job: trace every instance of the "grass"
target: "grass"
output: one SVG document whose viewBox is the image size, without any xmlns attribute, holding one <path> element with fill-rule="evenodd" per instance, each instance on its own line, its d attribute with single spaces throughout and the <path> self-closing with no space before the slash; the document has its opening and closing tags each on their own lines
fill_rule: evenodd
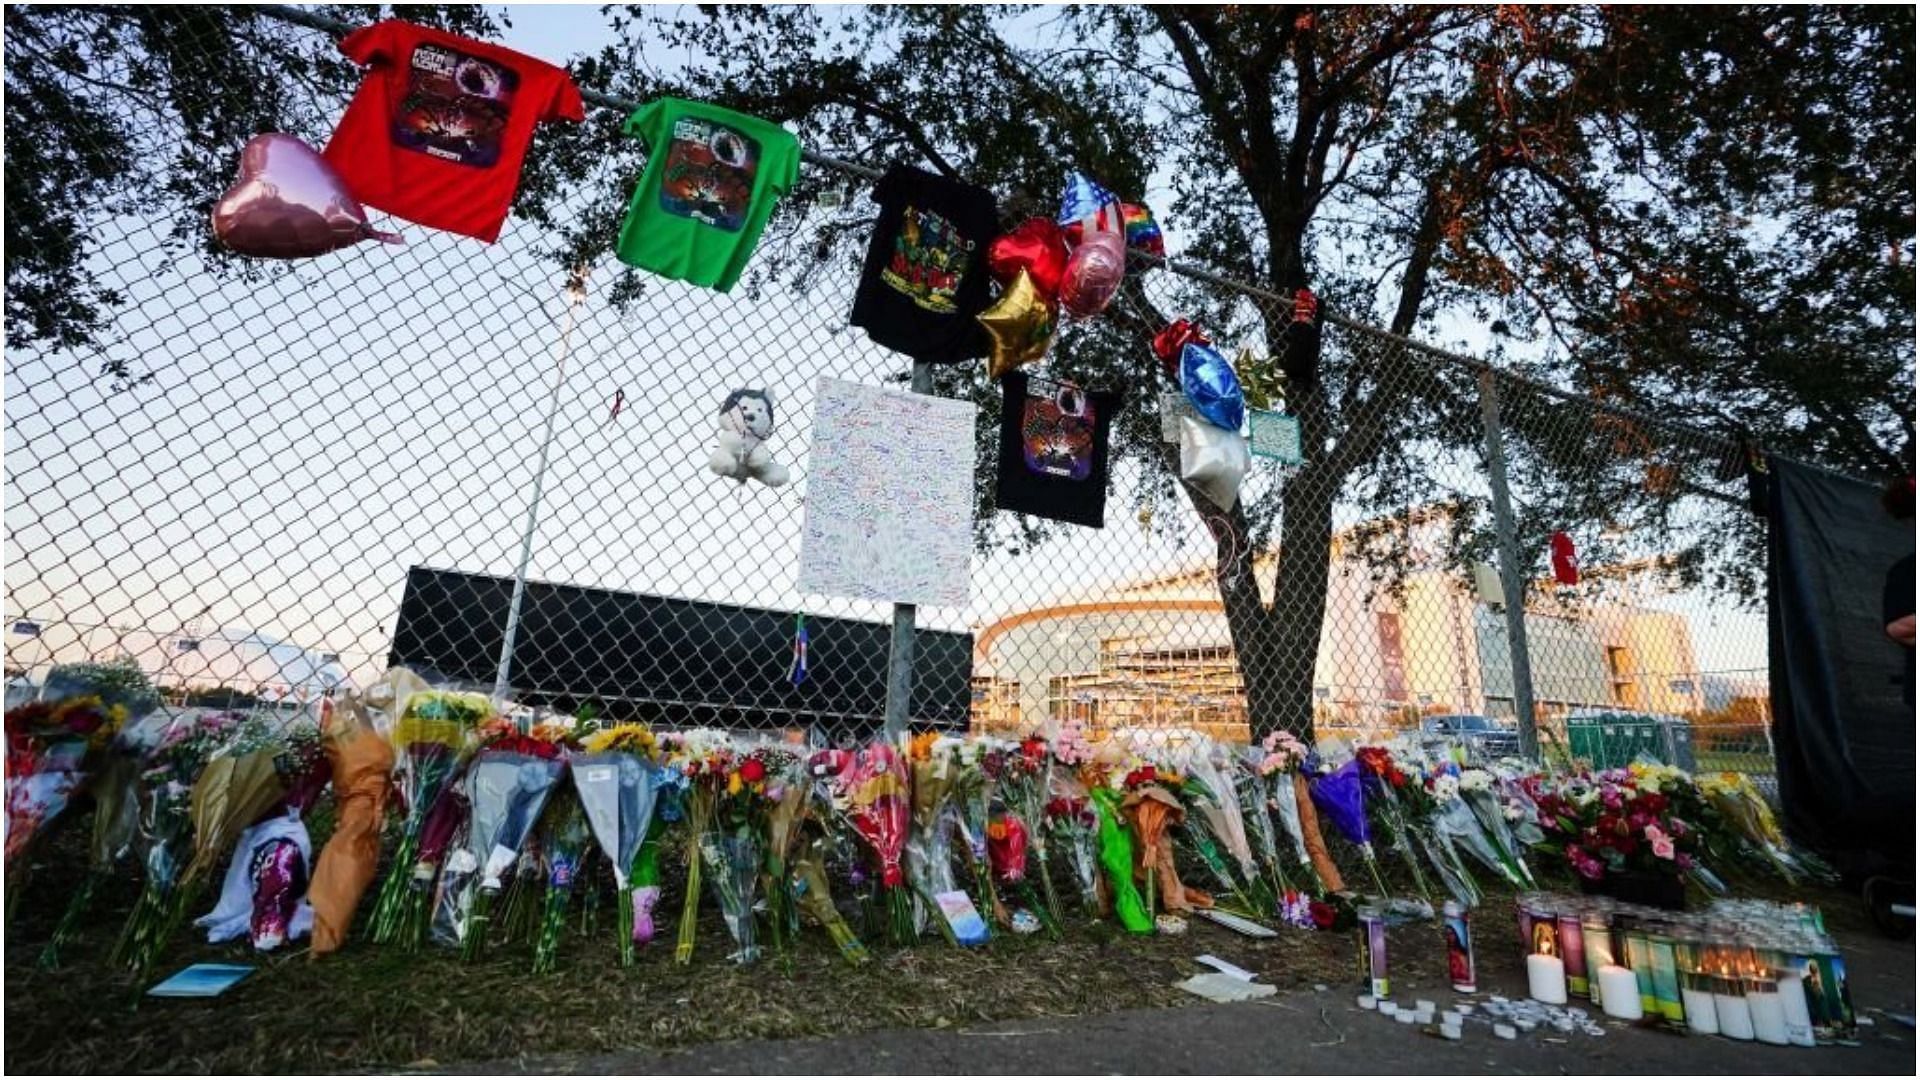
<svg viewBox="0 0 1920 1080">
<path fill-rule="evenodd" d="M 260 969 L 219 1000 L 146 1000 L 126 973 L 107 966 L 105 956 L 138 888 L 131 874 L 101 891 L 88 929 L 52 973 L 34 967 L 40 946 L 83 871 L 83 828 L 69 828 L 36 859 L 35 875 L 6 929 L 5 1068 L 10 1072 L 317 1072 L 510 1062 L 526 1054 L 563 1068 L 567 1057 L 625 1049 L 683 1050 L 721 1039 L 825 1036 L 886 1027 L 935 1027 L 1198 1002 L 1172 984 L 1201 970 L 1191 957 L 1213 951 L 1283 988 L 1359 984 L 1353 934 L 1284 930 L 1276 940 L 1247 939 L 1196 920 L 1187 936 L 1139 938 L 1072 914 L 1064 941 L 999 935 L 983 949 L 956 949 L 931 936 L 911 950 L 874 949 L 872 963 L 856 968 L 843 961 L 822 930 L 808 928 L 791 953 L 743 970 L 722 959 L 731 948 L 717 912 L 706 903 L 694 961 L 684 967 L 671 962 L 678 884 L 668 881 L 660 936 L 630 969 L 618 966 L 610 896 L 592 937 L 573 929 L 563 941 L 556 974 L 532 976 L 530 943 L 501 946 L 470 967 L 442 948 L 410 956 L 353 941 L 343 953 L 314 962 L 304 950 L 257 956 L 244 945 L 210 946 L 184 932 L 157 967 L 153 982 L 192 961 L 257 963 Z M 1444 954 L 1434 925 L 1397 927 L 1390 948 L 1396 992 L 1445 985 Z M 1510 897 L 1498 897 L 1475 914 L 1478 960 L 1485 977 L 1519 973 Z M 1863 924 L 1851 898 L 1744 879 L 1730 882 L 1738 895 L 1798 896 L 1823 903 L 1836 929 Z M 1549 880 L 1546 889 L 1572 889 L 1570 880 Z"/>
</svg>

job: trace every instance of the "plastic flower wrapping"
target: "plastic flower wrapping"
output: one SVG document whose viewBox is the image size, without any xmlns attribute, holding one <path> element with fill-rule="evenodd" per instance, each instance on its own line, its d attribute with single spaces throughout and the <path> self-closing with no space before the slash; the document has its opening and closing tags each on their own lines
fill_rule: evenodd
<svg viewBox="0 0 1920 1080">
<path fill-rule="evenodd" d="M 653 825 L 656 805 L 661 787 L 660 774 L 651 758 L 656 746 L 650 731 L 643 738 L 631 731 L 617 735 L 618 728 L 595 733 L 583 740 L 588 752 L 571 755 L 568 762 L 576 793 L 592 835 L 611 865 L 619 914 L 618 946 L 623 965 L 634 962 L 634 927 L 638 888 L 652 888 L 657 895 L 658 884 L 636 885 L 634 878 L 641 849 Z"/>
<path fill-rule="evenodd" d="M 493 715 L 492 703 L 482 695 L 423 689 L 394 695 L 397 712 L 387 733 L 394 749 L 394 791 L 402 817 L 398 846 L 390 869 L 379 890 L 371 921 L 371 938 L 377 945 L 399 942 L 412 947 L 418 939 L 403 936 L 403 932 L 416 933 L 426 903 L 418 855 L 425 820 L 443 790 L 456 781 L 461 764 L 481 725 Z M 430 881 L 434 867 L 427 864 L 425 879 Z M 388 681 L 400 681 L 391 672 Z"/>
</svg>

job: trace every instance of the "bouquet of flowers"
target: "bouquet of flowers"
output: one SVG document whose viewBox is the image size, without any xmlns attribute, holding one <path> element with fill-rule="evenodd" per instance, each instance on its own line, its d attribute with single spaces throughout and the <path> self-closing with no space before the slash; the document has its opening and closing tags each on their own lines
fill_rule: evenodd
<svg viewBox="0 0 1920 1080">
<path fill-rule="evenodd" d="M 195 710 L 169 718 L 142 764 L 138 785 L 138 823 L 134 844 L 144 874 L 143 887 L 113 952 L 112 959 L 142 973 L 149 968 L 164 943 L 183 864 L 193 835 L 193 799 L 195 787 L 213 752 L 224 744 L 245 718 L 238 714 Z"/>
<path fill-rule="evenodd" d="M 1267 781 L 1257 773 L 1257 762 L 1262 755 L 1254 749 L 1251 755 L 1232 763 L 1238 770 L 1235 787 L 1238 792 L 1241 815 L 1246 824 L 1258 867 L 1264 867 L 1267 876 L 1265 884 L 1270 891 L 1274 909 L 1284 917 L 1283 906 L 1287 895 L 1295 891 L 1288 878 L 1280 855 L 1279 834 L 1271 808 Z"/>
<path fill-rule="evenodd" d="M 798 934 L 798 914 L 790 884 L 788 863 L 809 812 L 811 789 L 801 755 L 783 746 L 763 745 L 752 750 L 742 773 L 751 766 L 764 801 L 765 849 L 764 875 L 771 935 L 776 947 L 783 947 Z"/>
<path fill-rule="evenodd" d="M 960 770 L 959 752 L 963 740 L 931 732 L 914 735 L 908 740 L 907 757 L 911 775 L 911 826 L 905 853 L 906 874 L 917 897 L 916 928 L 927 913 L 950 943 L 957 944 L 950 927 L 939 911 L 935 897 L 958 888 L 953 876 L 951 835 L 958 826 L 958 810 L 951 798 Z"/>
<path fill-rule="evenodd" d="M 155 712 L 140 720 L 130 722 L 115 733 L 87 785 L 96 803 L 90 834 L 88 872 L 74 892 L 37 960 L 40 967 L 50 970 L 58 967 L 60 950 L 76 938 L 98 888 L 115 872 L 115 867 L 132 853 L 140 825 L 140 777 L 144 761 L 156 748 L 169 723 L 164 715 Z"/>
<path fill-rule="evenodd" d="M 1099 819 L 1086 795 L 1072 796 L 1060 795 L 1049 799 L 1044 808 L 1044 828 L 1065 851 L 1068 864 L 1073 870 L 1085 910 L 1091 914 L 1099 913 L 1098 874 L 1099 868 L 1097 846 Z"/>
<path fill-rule="evenodd" d="M 1169 912 L 1213 907 L 1211 896 L 1182 884 L 1175 865 L 1172 847 L 1166 838 L 1167 828 L 1185 821 L 1186 810 L 1176 792 L 1183 788 L 1185 778 L 1149 763 L 1141 763 L 1123 772 L 1115 770 L 1112 784 L 1123 793 L 1119 804 L 1132 828 L 1139 851 L 1138 863 L 1146 884 L 1145 910 L 1152 917 L 1158 900 Z"/>
<path fill-rule="evenodd" d="M 1384 746 L 1363 746 L 1356 751 L 1355 761 L 1360 764 L 1363 787 L 1369 792 L 1367 807 L 1378 815 L 1388 834 L 1391 847 L 1401 855 L 1411 870 L 1423 900 L 1430 905 L 1432 901 L 1413 843 L 1412 826 L 1402 802 L 1401 793 L 1414 787 L 1408 775 L 1394 760 L 1390 751 Z"/>
<path fill-rule="evenodd" d="M 1524 887 L 1525 879 L 1520 877 L 1517 866 L 1502 857 L 1475 814 L 1462 797 L 1459 764 L 1450 762 L 1439 767 L 1426 783 L 1433 806 L 1431 822 L 1438 841 L 1456 855 L 1463 848 L 1483 865 L 1516 887 Z"/>
<path fill-rule="evenodd" d="M 637 885 L 634 880 L 639 854 L 653 824 L 661 786 L 656 761 L 660 750 L 651 732 L 641 724 L 623 724 L 593 732 L 582 740 L 587 753 L 570 758 L 571 771 L 578 796 L 596 840 L 612 866 L 618 900 L 620 960 L 623 966 L 632 965 L 635 957 L 635 923 L 637 907 L 643 903 L 649 914 L 660 890 L 656 880 Z"/>
<path fill-rule="evenodd" d="M 1608 873 L 1637 870 L 1680 876 L 1693 864 L 1696 854 L 1695 834 L 1689 823 L 1670 813 L 1669 796 L 1654 790 L 1640 790 L 1623 771 L 1602 773 L 1589 799 L 1576 785 L 1566 799 L 1549 798 L 1542 809 L 1573 870 L 1590 881 L 1601 881 Z"/>
<path fill-rule="evenodd" d="M 1248 888 L 1258 888 L 1260 882 L 1234 776 L 1230 752 L 1215 740 L 1204 736 L 1189 743 L 1177 757 L 1178 764 L 1184 767 L 1184 780 L 1179 791 L 1187 805 L 1186 830 L 1197 854 L 1226 892 L 1233 894 L 1246 915 L 1254 915 L 1266 907 L 1249 895 Z M 1222 848 L 1234 863 L 1230 866 L 1222 853 Z"/>
<path fill-rule="evenodd" d="M 464 898 L 464 885 L 478 866 L 465 850 L 471 810 L 464 772 L 458 774 L 440 790 L 420 830 L 407 892 L 392 939 L 405 952 L 415 952 L 427 940 L 431 912 L 442 905 L 449 885 L 456 885 L 453 896 Z M 458 945 L 458 920 L 447 923 L 443 941 Z M 464 899 L 459 900 L 460 919 L 464 919 Z M 449 874 L 451 863 L 460 865 Z"/>
<path fill-rule="evenodd" d="M 895 946 L 911 945 L 916 936 L 912 900 L 901 862 L 911 811 L 911 798 L 906 763 L 900 754 L 887 742 L 874 742 L 856 753 L 835 749 L 815 753 L 809 763 L 814 775 L 826 780 L 832 805 L 874 856 L 879 877 L 880 898 L 887 911 L 888 937 Z"/>
<path fill-rule="evenodd" d="M 312 845 L 301 817 L 325 787 L 332 773 L 316 718 L 304 710 L 286 718 L 254 712 L 242 726 L 231 745 L 217 753 L 195 787 L 196 842 L 201 846 L 188 876 L 210 873 L 231 835 L 234 839 L 229 867 L 215 909 L 196 922 L 214 943 L 249 933 L 255 950 L 268 951 L 310 930 L 314 913 L 305 900 Z"/>
<path fill-rule="evenodd" d="M 402 928 L 420 926 L 433 871 L 430 865 L 422 878 L 418 850 L 426 818 L 443 789 L 454 779 L 463 753 L 481 723 L 493 715 L 492 702 L 483 695 L 429 690 L 403 695 L 396 703 L 398 714 L 388 735 L 395 750 L 394 788 L 404 815 L 392 865 L 378 892 L 370 923 L 371 939 L 384 945 L 401 939 Z"/>
<path fill-rule="evenodd" d="M 1005 812 L 994 818 L 987 827 L 988 857 L 996 883 L 1017 893 L 1028 909 L 1034 912 L 1050 937 L 1056 940 L 1060 937 L 1060 927 L 1046 908 L 1038 902 L 1026 873 L 1029 842 L 1027 827 L 1021 817 L 1012 812 Z M 1017 916 L 1009 922 L 1017 930 L 1021 928 Z"/>
<path fill-rule="evenodd" d="M 319 856 L 307 891 L 314 918 L 311 948 L 315 956 L 330 954 L 343 945 L 359 902 L 376 874 L 382 829 L 395 755 L 390 741 L 374 726 L 359 695 L 350 693 L 327 711 L 323 726 L 334 786 L 335 826 Z"/>
<path fill-rule="evenodd" d="M 698 902 L 709 834 L 712 830 L 720 799 L 730 783 L 740 783 L 734 764 L 735 750 L 725 733 L 706 729 L 694 729 L 669 735 L 664 738 L 670 762 L 686 779 L 688 785 L 686 798 L 688 827 L 687 880 L 676 948 L 676 962 L 684 964 L 691 960 L 696 936 Z"/>
<path fill-rule="evenodd" d="M 40 700 L 7 710 L 5 715 L 7 811 L 5 857 L 9 880 L 9 908 L 24 890 L 17 871 L 18 859 L 46 824 L 58 816 L 86 782 L 87 776 L 121 728 L 153 711 L 159 700 L 141 668 L 131 657 L 114 662 L 59 665 L 50 672 Z"/>
<path fill-rule="evenodd" d="M 1126 930 L 1136 934 L 1152 934 L 1155 929 L 1154 919 L 1135 886 L 1134 847 L 1123 816 L 1120 792 L 1107 784 L 1091 788 L 1089 797 L 1096 816 L 1099 863 L 1106 873 L 1105 881 L 1111 893 L 1114 913 Z"/>
<path fill-rule="evenodd" d="M 973 873 L 979 902 L 983 909 L 999 909 L 1000 901 L 993 887 L 986 845 L 986 832 L 990 819 L 996 781 L 1003 768 L 1006 753 L 1003 741 L 987 737 L 968 739 L 960 745 L 958 773 L 953 787 L 959 830 L 966 843 L 962 853 Z"/>
<path fill-rule="evenodd" d="M 1359 850 L 1381 899 L 1387 899 L 1390 895 L 1378 870 L 1377 858 L 1372 845 L 1372 830 L 1366 811 L 1362 762 L 1354 758 L 1329 773 L 1313 780 L 1310 785 L 1313 800 L 1319 811 L 1331 820 L 1340 834 Z"/>
<path fill-rule="evenodd" d="M 845 959 L 854 964 L 866 963 L 870 956 L 832 902 L 825 866 L 829 845 L 824 837 L 814 837 L 801 842 L 790 863 L 790 889 L 797 909 L 826 929 Z"/>
<path fill-rule="evenodd" d="M 1747 774 L 1732 772 L 1720 772 L 1699 776 L 1696 785 L 1700 794 L 1725 825 L 1733 830 L 1742 841 L 1769 861 L 1787 882 L 1796 883 L 1801 877 L 1822 876 L 1823 867 L 1794 852 L 1776 820 L 1770 807 Z"/>
<path fill-rule="evenodd" d="M 1051 756 L 1045 739 L 1034 733 L 1019 741 L 1005 757 L 998 784 L 1002 799 L 1015 812 L 1026 842 L 1031 848 L 1038 867 L 1046 908 L 1041 914 L 1051 934 L 1057 937 L 1063 921 L 1060 903 L 1050 872 L 1045 812 L 1051 787 Z"/>
<path fill-rule="evenodd" d="M 559 940 L 564 929 L 567 912 L 584 857 L 593 839 L 580 800 L 563 793 L 551 800 L 545 816 L 545 841 L 546 887 L 541 911 L 540 928 L 535 944 L 533 974 L 547 974 L 555 970 Z"/>
<path fill-rule="evenodd" d="M 1287 731 L 1275 731 L 1263 741 L 1264 754 L 1254 769 L 1269 785 L 1268 805 L 1289 841 L 1299 866 L 1305 869 L 1308 886 L 1319 896 L 1342 890 L 1343 884 L 1330 859 L 1325 855 L 1305 773 L 1309 753 L 1305 745 Z"/>
<path fill-rule="evenodd" d="M 472 962 L 484 953 L 493 903 L 504 887 L 504 875 L 513 870 L 564 768 L 558 743 L 521 734 L 504 722 L 481 730 L 482 741 L 466 773 L 469 810 L 468 860 L 477 870 L 477 880 L 469 881 L 470 903 L 460 935 L 463 958 Z"/>
<path fill-rule="evenodd" d="M 1488 838 L 1498 859 L 1501 873 L 1510 881 L 1531 887 L 1534 882 L 1521 854 L 1520 847 L 1512 830 L 1506 808 L 1495 786 L 1495 777 L 1487 769 L 1469 768 L 1461 771 L 1459 778 L 1459 796 L 1471 811 Z"/>
</svg>

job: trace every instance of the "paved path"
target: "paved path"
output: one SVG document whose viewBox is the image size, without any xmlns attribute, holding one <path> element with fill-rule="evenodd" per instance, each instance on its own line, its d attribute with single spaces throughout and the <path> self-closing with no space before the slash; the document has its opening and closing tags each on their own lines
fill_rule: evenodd
<svg viewBox="0 0 1920 1080">
<path fill-rule="evenodd" d="M 1452 1044 L 1355 1007 L 1355 991 L 1343 986 L 1235 1004 L 1117 1012 L 1098 1016 L 1029 1020 L 962 1029 L 877 1031 L 828 1039 L 728 1042 L 672 1053 L 637 1051 L 582 1057 L 531 1059 L 471 1067 L 471 1071 L 627 1073 L 971 1073 L 1012 1074 L 1099 1073 L 1329 1073 L 1434 1074 L 1701 1073 L 1706 1074 L 1845 1073 L 1914 1074 L 1916 1032 L 1893 1017 L 1914 1012 L 1915 956 L 1913 943 L 1843 935 L 1856 1007 L 1864 1019 L 1859 1046 L 1801 1049 L 1676 1035 L 1608 1022 L 1605 1036 L 1526 1036 L 1514 1041 L 1497 1040 L 1486 1025 L 1469 1023 L 1465 1040 Z M 1517 985 L 1482 985 L 1482 994 L 1521 995 Z M 1424 990 L 1421 995 L 1446 1004 L 1456 996 Z"/>
</svg>

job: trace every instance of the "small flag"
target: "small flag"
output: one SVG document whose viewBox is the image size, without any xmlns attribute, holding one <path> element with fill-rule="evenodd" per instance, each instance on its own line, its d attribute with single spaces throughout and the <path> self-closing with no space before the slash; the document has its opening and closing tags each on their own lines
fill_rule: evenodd
<svg viewBox="0 0 1920 1080">
<path fill-rule="evenodd" d="M 31 621 L 20 620 L 13 625 L 13 631 L 16 635 L 30 637 L 40 637 L 41 629 L 39 624 Z"/>
<path fill-rule="evenodd" d="M 807 665 L 809 640 L 803 614 L 796 614 L 795 623 L 795 635 L 792 648 L 793 657 L 787 677 L 796 687 L 805 681 L 808 671 Z"/>
<path fill-rule="evenodd" d="M 177 651 L 182 653 L 199 651 L 200 643 L 198 639 L 188 638 L 178 638 L 176 643 Z"/>
<path fill-rule="evenodd" d="M 624 388 L 617 389 L 613 399 L 609 420 L 617 419 L 624 402 Z"/>
</svg>

